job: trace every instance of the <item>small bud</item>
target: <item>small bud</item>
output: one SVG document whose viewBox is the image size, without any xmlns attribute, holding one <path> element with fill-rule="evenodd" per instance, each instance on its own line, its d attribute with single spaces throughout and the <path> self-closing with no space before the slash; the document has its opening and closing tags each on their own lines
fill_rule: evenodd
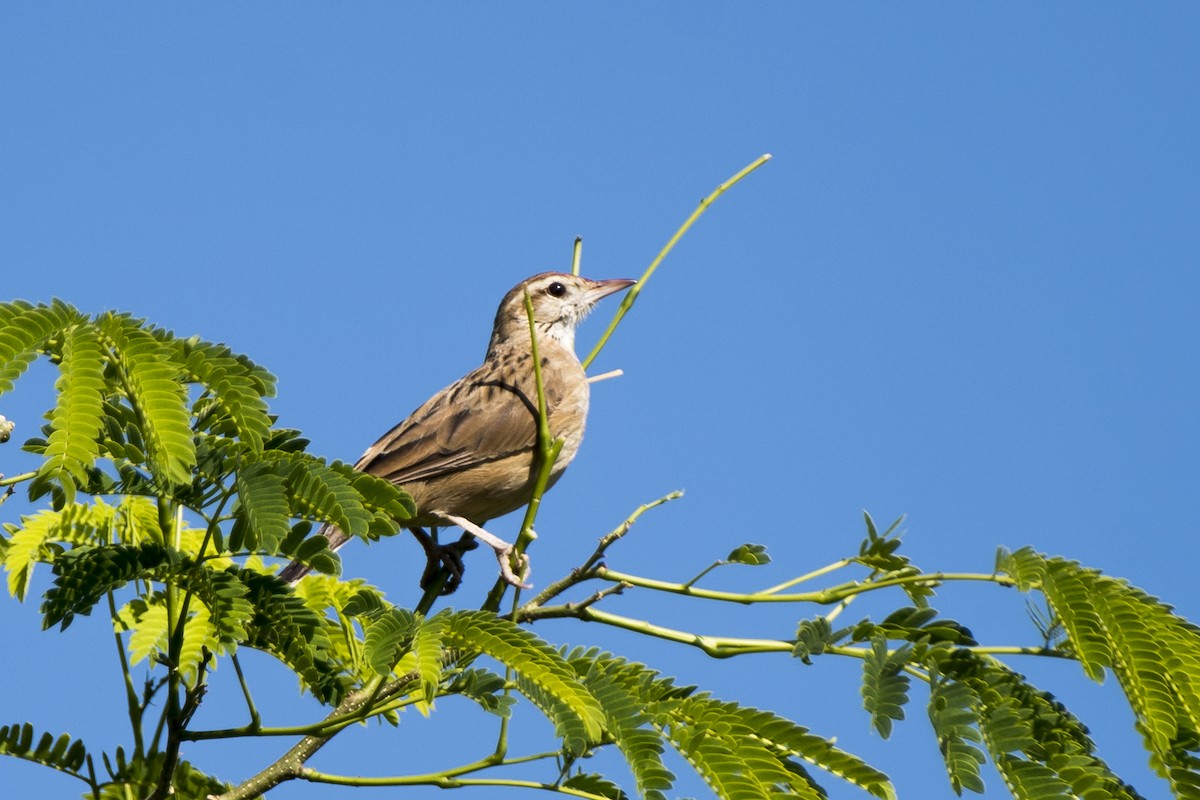
<svg viewBox="0 0 1200 800">
<path fill-rule="evenodd" d="M 5 443 L 10 439 L 11 433 L 15 427 L 15 423 L 8 420 L 2 415 L 0 415 L 0 443 Z"/>
</svg>

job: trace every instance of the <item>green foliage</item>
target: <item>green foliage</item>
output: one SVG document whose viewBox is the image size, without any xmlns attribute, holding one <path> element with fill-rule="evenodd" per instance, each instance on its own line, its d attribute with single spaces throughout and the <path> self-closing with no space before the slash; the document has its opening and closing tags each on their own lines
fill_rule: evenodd
<svg viewBox="0 0 1200 800">
<path fill-rule="evenodd" d="M 47 591 L 41 608 L 44 628 L 60 625 L 65 630 L 77 615 L 88 615 L 96 604 L 107 594 L 136 579 L 165 578 L 174 556 L 163 546 L 156 544 L 145 544 L 140 546 L 118 545 L 99 546 L 83 545 L 61 554 L 55 559 L 52 567 L 55 577 L 52 587 Z"/>
<path fill-rule="evenodd" d="M 820 768 L 885 800 L 896 797 L 886 775 L 798 724 L 772 713 L 714 699 L 709 694 L 697 694 L 693 687 L 680 687 L 645 666 L 593 649 L 568 652 L 567 660 L 605 710 L 607 734 L 623 753 L 635 777 L 639 796 L 662 799 L 676 778 L 665 766 L 662 759 L 665 744 L 673 745 L 721 797 L 768 797 L 780 790 L 799 797 L 819 797 L 824 795 L 799 762 Z"/>
<path fill-rule="evenodd" d="M 4 528 L 9 535 L 3 561 L 7 570 L 7 588 L 12 596 L 24 600 L 28 594 L 30 578 L 37 563 L 51 561 L 57 552 L 61 552 L 63 544 L 97 544 L 108 540 L 113 529 L 116 510 L 98 497 L 92 505 L 70 504 L 59 510 L 43 510 L 32 516 L 23 518 L 21 527 L 6 522 Z"/>
<path fill-rule="evenodd" d="M 43 454 L 45 459 L 31 488 L 35 493 L 56 484 L 62 487 L 68 502 L 74 499 L 75 486 L 87 483 L 87 473 L 100 453 L 100 436 L 103 420 L 104 389 L 103 358 L 100 336 L 94 328 L 80 325 L 69 328 L 64 333 L 59 365 L 60 375 L 56 384 L 60 399 L 51 416 L 51 433 Z"/>
<path fill-rule="evenodd" d="M 36 734 L 33 726 L 29 723 L 0 726 L 0 754 L 12 756 L 52 768 L 86 781 L 88 779 L 82 770 L 88 757 L 84 744 L 78 740 L 73 740 L 67 733 L 56 737 L 48 733 L 43 733 L 35 739 Z"/>
<path fill-rule="evenodd" d="M 56 299 L 49 305 L 42 304 L 34 305 L 21 301 L 0 303 L 0 395 L 12 390 L 14 381 L 24 372 L 55 335 L 83 323 L 84 318 L 77 310 Z"/>
<path fill-rule="evenodd" d="M 420 622 L 414 614 L 404 609 L 390 609 L 373 621 L 367 629 L 364 639 L 363 656 L 369 667 L 378 675 L 389 675 L 404 653 L 409 652 Z"/>
<path fill-rule="evenodd" d="M 1066 648 L 1077 658 L 1088 676 L 1099 681 L 1109 669 L 1115 674 L 1135 714 L 1138 727 L 1157 770 L 1184 796 L 1200 779 L 1196 756 L 1200 749 L 1200 628 L 1174 614 L 1170 607 L 1125 582 L 1067 560 L 1043 556 L 1027 548 L 1011 553 L 1001 551 L 996 568 L 1012 577 L 1023 590 L 1040 589 L 1067 636 Z"/>
<path fill-rule="evenodd" d="M 256 612 L 247 627 L 246 645 L 271 653 L 293 669 L 313 694 L 322 702 L 333 703 L 340 701 L 350 686 L 351 680 L 339 667 L 328 632 L 326 618 L 310 609 L 282 580 L 250 570 L 233 568 L 233 575 L 248 589 L 245 598 Z"/>
<path fill-rule="evenodd" d="M 927 643 L 946 643 L 960 645 L 977 645 L 968 629 L 953 620 L 938 618 L 936 610 L 928 606 L 918 607 L 904 607 L 892 612 L 882 621 L 876 624 L 866 619 L 853 629 L 851 636 L 854 641 L 867 641 L 877 634 L 881 634 L 888 639 Z"/>
<path fill-rule="evenodd" d="M 831 624 L 826 617 L 818 617 L 811 620 L 803 620 L 799 623 L 796 634 L 796 640 L 792 650 L 792 655 L 798 658 L 807 665 L 812 665 L 811 657 L 823 654 L 827 646 L 834 643 L 843 637 L 847 631 L 834 632 Z"/>
<path fill-rule="evenodd" d="M 747 543 L 734 549 L 725 559 L 726 563 L 754 566 L 768 565 L 771 561 L 764 545 Z"/>
<path fill-rule="evenodd" d="M 888 738 L 892 731 L 893 721 L 904 720 L 903 706 L 908 702 L 909 676 L 903 673 L 913 649 L 907 645 L 890 652 L 884 634 L 876 633 L 871 638 L 871 646 L 864 659 L 863 681 L 861 690 L 865 709 L 871 716 L 872 725 L 883 738 Z"/>
<path fill-rule="evenodd" d="M 574 671 L 559 652 L 522 627 L 486 612 L 457 612 L 441 614 L 444 645 L 487 655 L 515 672 L 522 692 L 551 719 L 568 752 L 580 753 L 601 740 L 604 723 L 604 712 L 595 698 L 579 680 Z"/>
<path fill-rule="evenodd" d="M 966 649 L 931 651 L 927 656 L 936 662 L 939 680 L 952 680 L 970 688 L 970 705 L 976 716 L 976 724 L 986 748 L 1015 798 L 1040 797 L 1044 787 L 1059 784 L 1035 778 L 1046 770 L 1071 788 L 1072 796 L 1089 800 L 1134 800 L 1140 796 L 1121 781 L 1098 756 L 1085 726 L 1051 695 L 1032 686 L 1021 676 L 993 659 L 977 655 Z M 960 743 L 977 741 L 973 735 L 963 732 L 959 738 Z M 954 743 L 953 730 L 943 726 L 947 743 Z M 948 721 L 966 724 L 966 716 L 952 715 Z M 960 754 L 957 764 L 966 765 Z"/>
<path fill-rule="evenodd" d="M 64 772 L 87 784 L 89 798 L 204 798 L 231 788 L 179 758 L 181 741 L 294 733 L 270 728 L 259 717 L 236 655 L 244 647 L 270 653 L 296 675 L 303 690 L 335 708 L 329 721 L 305 727 L 306 741 L 322 741 L 352 723 L 375 717 L 396 724 L 407 706 L 432 714 L 435 701 L 452 695 L 467 699 L 503 720 L 502 742 L 515 704 L 528 700 L 554 726 L 559 752 L 508 760 L 499 753 L 458 774 L 558 757 L 552 787 L 616 800 L 627 796 L 611 779 L 584 768 L 584 761 L 606 747 L 621 751 L 640 798 L 664 800 L 677 783 L 667 759 L 683 758 L 719 798 L 823 798 L 818 769 L 884 800 L 896 797 L 885 773 L 776 713 L 722 701 L 637 663 L 594 649 L 558 649 L 511 620 L 483 611 L 445 611 L 426 617 L 393 605 L 379 590 L 359 580 L 339 580 L 340 562 L 323 534 L 333 528 L 368 541 L 392 535 L 417 512 L 409 495 L 388 482 L 308 453 L 298 431 L 277 427 L 266 406 L 276 381 L 267 371 L 222 345 L 174 336 L 126 315 L 107 313 L 91 318 L 58 301 L 50 304 L 0 303 L 0 395 L 42 354 L 57 365 L 56 400 L 41 435 L 24 445 L 42 461 L 25 479 L 31 499 L 46 497 L 47 507 L 4 526 L 0 547 L 9 593 L 22 601 L 31 593 L 38 564 L 49 565 L 50 583 L 40 599 L 44 625 L 64 628 L 100 607 L 108 611 L 119 645 L 134 744 L 99 754 L 106 778 L 80 741 L 36 733 L 30 723 L 0 727 L 0 753 Z M 867 575 L 824 591 L 784 598 L 778 594 L 801 579 L 752 595 L 699 591 L 692 582 L 674 586 L 679 595 L 743 600 L 817 601 L 835 610 L 799 621 L 790 640 L 728 640 L 708 652 L 788 651 L 810 666 L 816 656 L 861 658 L 863 703 L 875 730 L 887 739 L 913 693 L 928 685 L 928 715 L 954 791 L 984 792 L 983 765 L 990 760 L 1012 797 L 1137 800 L 1140 796 L 1108 768 L 1080 719 L 981 647 L 963 624 L 938 615 L 929 600 L 947 576 L 923 573 L 900 550 L 899 519 L 882 531 L 864 514 L 867 532 L 856 554 L 805 579 L 848 566 Z M 1044 596 L 1050 618 L 1039 623 L 1050 655 L 1076 659 L 1091 680 L 1114 674 L 1125 692 L 1151 760 L 1177 798 L 1200 798 L 1200 630 L 1127 582 L 1027 549 L 999 554 L 995 581 Z M 232 656 L 251 721 L 231 731 L 194 731 L 190 726 L 212 670 Z M 676 641 L 701 641 L 650 623 L 588 612 L 593 604 L 636 581 L 633 577 L 580 603 L 549 609 L 532 601 L 513 617 L 568 616 L 604 620 Z M 835 629 L 833 621 L 857 594 L 898 587 L 907 597 L 901 608 Z M 769 565 L 765 546 L 745 543 L 699 575 L 723 564 Z M 295 560 L 316 570 L 293 586 L 276 577 L 274 563 Z M 602 574 L 584 567 L 564 583 L 575 584 Z M 647 580 L 639 585 L 670 592 L 673 585 Z M 145 674 L 141 695 L 134 669 Z"/>
<path fill-rule="evenodd" d="M 156 336 L 139 321 L 124 315 L 104 314 L 97 321 L 96 326 L 99 332 L 110 344 L 113 357 L 111 362 L 118 372 L 117 385 L 140 422 L 140 435 L 146 446 L 147 465 L 158 479 L 174 485 L 191 484 L 191 471 L 196 463 L 196 451 L 183 381 L 184 374 L 174 351 L 162 336 Z"/>
<path fill-rule="evenodd" d="M 979 767 L 987 758 L 976 744 L 983 739 L 977 728 L 979 700 L 968 683 L 946 679 L 932 670 L 928 714 L 944 759 L 952 788 L 960 795 L 964 789 L 979 793 L 985 790 Z"/>
<path fill-rule="evenodd" d="M 126 800 L 153 796 L 163 770 L 165 758 L 162 753 L 154 753 L 147 757 L 126 753 L 123 748 L 117 747 L 111 760 L 106 753 L 102 759 L 110 780 L 101 784 L 97 793 L 101 800 Z M 178 761 L 171 772 L 171 778 L 168 788 L 168 796 L 185 800 L 206 800 L 223 792 L 230 788 L 228 784 L 204 774 L 185 761 Z"/>
</svg>

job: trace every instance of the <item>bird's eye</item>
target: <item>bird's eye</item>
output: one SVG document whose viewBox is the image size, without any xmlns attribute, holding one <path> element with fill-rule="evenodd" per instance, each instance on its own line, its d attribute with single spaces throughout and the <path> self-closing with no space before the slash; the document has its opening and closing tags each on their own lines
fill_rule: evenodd
<svg viewBox="0 0 1200 800">
<path fill-rule="evenodd" d="M 559 298 L 563 297 L 567 292 L 566 286 L 560 282 L 553 282 L 546 289 L 547 293 L 554 297 Z"/>
</svg>

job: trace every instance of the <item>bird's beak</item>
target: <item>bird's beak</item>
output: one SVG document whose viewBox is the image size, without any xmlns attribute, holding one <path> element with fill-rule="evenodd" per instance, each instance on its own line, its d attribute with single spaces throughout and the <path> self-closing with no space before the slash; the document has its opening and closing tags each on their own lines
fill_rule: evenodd
<svg viewBox="0 0 1200 800">
<path fill-rule="evenodd" d="M 587 304 L 590 306 L 596 303 L 601 299 L 635 284 L 638 281 L 631 279 L 607 279 L 605 280 L 593 281 L 591 286 L 586 290 L 584 297 Z"/>
</svg>

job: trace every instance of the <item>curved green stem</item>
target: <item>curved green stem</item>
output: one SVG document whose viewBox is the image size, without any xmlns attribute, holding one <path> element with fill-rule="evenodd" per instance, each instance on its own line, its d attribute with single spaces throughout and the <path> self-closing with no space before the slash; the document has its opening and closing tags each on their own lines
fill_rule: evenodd
<svg viewBox="0 0 1200 800">
<path fill-rule="evenodd" d="M 762 591 L 748 593 L 703 589 L 684 583 L 663 581 L 647 578 L 600 567 L 595 572 L 595 576 L 604 580 L 664 592 L 694 597 L 742 604 L 769 603 L 814 603 L 826 605 L 840 602 L 850 597 L 871 591 L 909 584 L 940 583 L 955 581 L 977 581 L 990 582 L 1007 587 L 1014 586 L 1016 582 L 1006 576 L 990 573 L 922 573 L 878 580 L 868 580 L 845 583 L 826 589 L 812 592 L 781 594 L 777 590 L 798 581 L 794 581 Z"/>
<path fill-rule="evenodd" d="M 741 180 L 770 160 L 771 154 L 764 154 L 740 170 L 730 178 L 716 187 L 699 205 L 668 241 L 635 284 L 627 292 L 612 320 L 587 357 L 581 362 L 585 370 L 599 354 L 625 315 L 632 307 L 642 288 L 668 254 L 712 203 Z"/>
</svg>

